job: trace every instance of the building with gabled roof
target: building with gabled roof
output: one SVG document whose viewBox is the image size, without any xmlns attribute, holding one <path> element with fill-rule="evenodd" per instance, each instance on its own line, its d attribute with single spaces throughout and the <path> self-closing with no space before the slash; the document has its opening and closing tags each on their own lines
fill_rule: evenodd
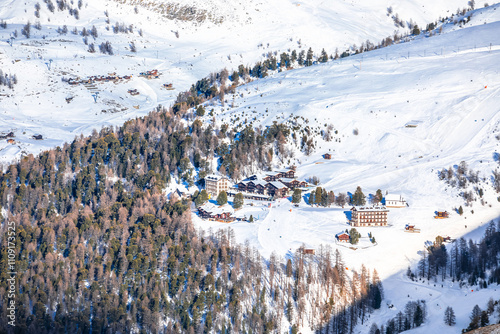
<svg viewBox="0 0 500 334">
<path fill-rule="evenodd" d="M 268 195 L 269 195 L 276 198 L 280 197 L 284 197 L 288 195 L 289 189 L 286 185 L 281 182 L 277 181 L 271 181 L 266 184 L 267 191 Z"/>
<path fill-rule="evenodd" d="M 339 242 L 343 242 L 347 243 L 350 242 L 350 236 L 347 232 L 343 231 L 344 232 L 337 233 L 336 236 L 335 236 L 338 241 Z"/>
<path fill-rule="evenodd" d="M 208 202 L 198 208 L 199 215 L 204 219 L 219 221 L 226 222 L 230 222 L 236 219 L 232 215 L 234 214 L 234 210 L 229 204 L 225 204 L 221 206 L 219 206 L 209 202 Z"/>
<path fill-rule="evenodd" d="M 406 201 L 401 195 L 393 194 L 389 194 L 384 197 L 386 207 L 397 208 L 406 207 L 407 205 Z"/>
</svg>

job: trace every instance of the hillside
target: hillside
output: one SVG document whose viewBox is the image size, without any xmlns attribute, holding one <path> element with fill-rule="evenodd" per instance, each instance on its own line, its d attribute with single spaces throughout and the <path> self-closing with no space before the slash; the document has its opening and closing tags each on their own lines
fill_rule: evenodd
<svg viewBox="0 0 500 334">
<path fill-rule="evenodd" d="M 270 2 L 248 1 L 238 3 L 225 1 L 195 1 L 190 8 L 177 2 L 127 1 L 123 4 L 112 1 L 51 1 L 40 3 L 40 9 L 36 10 L 37 1 L 10 0 L 0 3 L 0 16 L 7 27 L 0 28 L 1 70 L 6 74 L 16 75 L 17 83 L 12 90 L 2 86 L 0 93 L 2 116 L 5 132 L 15 132 L 15 144 L 0 143 L 1 160 L 6 162 L 27 153 L 36 153 L 71 140 L 82 133 L 87 134 L 104 126 L 123 124 L 125 120 L 147 114 L 159 104 L 170 106 L 179 92 L 186 90 L 197 80 L 223 68 L 236 69 L 240 64 L 251 65 L 268 53 L 290 50 L 307 50 L 310 46 L 318 56 L 323 47 L 332 56 L 338 47 L 339 53 L 354 45 L 359 46 L 369 40 L 376 45 L 387 36 L 406 33 L 411 21 L 423 25 L 454 14 L 457 6 L 461 9 L 467 7 L 467 1 L 442 1 L 438 5 L 430 1 L 407 1 L 394 3 L 387 1 L 342 1 L 326 3 L 322 1 L 284 2 Z M 69 86 L 62 78 L 86 78 L 110 73 L 120 76 L 132 75 L 132 80 L 115 83 L 102 83 L 95 87 Z M 159 79 L 148 80 L 138 77 L 139 73 L 157 68 L 162 74 Z M 107 41 L 111 43 L 113 55 L 99 53 L 99 46 Z M 28 21 L 32 24 L 30 39 L 20 33 Z M 183 14 L 199 13 L 203 19 L 183 20 Z M 90 31 L 92 27 L 96 27 L 97 37 L 83 36 L 83 27 Z M 126 92 L 130 89 L 137 89 L 140 94 L 133 97 Z M 397 13 L 402 25 L 395 26 L 393 18 Z M 164 90 L 163 84 L 173 84 L 174 90 Z M 32 135 L 42 135 L 43 141 L 33 141 Z M 94 44 L 95 53 L 89 53 L 90 44 Z M 100 92 L 96 103 L 91 95 Z M 40 31 L 34 27 L 39 21 Z M 389 6 L 393 12 L 388 15 Z M 132 42 L 136 52 L 132 52 Z"/>
<path fill-rule="evenodd" d="M 377 246 L 364 249 L 350 250 L 335 244 L 335 234 L 349 228 L 344 207 L 314 208 L 304 202 L 297 209 L 286 199 L 268 209 L 265 205 L 245 209 L 240 215 L 258 217 L 257 224 L 231 223 L 238 241 L 250 240 L 265 255 L 275 254 L 287 258 L 302 244 L 312 248 L 329 244 L 342 250 L 347 262 L 359 269 L 362 264 L 376 268 L 384 282 L 388 300 L 397 307 L 375 316 L 383 318 L 404 309 L 405 299 L 401 300 L 401 291 L 414 291 L 414 283 L 406 279 L 406 267 L 416 267 L 425 245 L 433 242 L 438 234 L 456 239 L 464 236 L 479 240 L 486 223 L 499 218 L 498 192 L 492 187 L 494 170 L 498 170 L 500 85 L 497 62 L 499 55 L 499 6 L 474 12 L 471 21 L 462 28 L 452 24 L 444 26 L 442 35 L 414 38 L 409 42 L 311 67 L 277 73 L 238 88 L 234 94 L 226 96 L 225 107 L 214 104 L 215 127 L 226 124 L 241 131 L 246 125 L 264 129 L 276 122 L 289 125 L 296 140 L 288 143 L 288 152 L 274 157 L 275 166 L 296 164 L 299 179 L 319 178 L 320 186 L 338 193 L 353 192 L 360 185 L 367 196 L 380 189 L 385 193 L 401 194 L 410 203 L 407 209 L 391 209 L 389 216 L 390 228 L 360 228 L 363 238 L 370 232 L 376 237 Z M 420 332 L 437 332 L 437 325 L 440 332 L 454 333 L 467 326 L 471 305 L 489 297 L 498 298 L 498 293 L 487 289 L 467 298 L 467 287 L 460 287 L 455 283 L 443 292 L 424 283 L 410 296 L 437 301 L 430 306 L 431 324 L 421 328 Z M 464 189 L 440 180 L 439 173 L 443 168 L 455 170 L 462 161 L 482 179 L 478 185 L 470 184 Z M 443 304 L 457 306 L 457 328 L 442 325 Z M 225 228 L 225 224 L 201 221 L 196 217 L 198 226 L 204 228 Z M 434 220 L 434 211 L 445 210 L 453 213 L 448 220 Z M 303 136 L 313 139 L 314 150 L 309 156 L 305 152 Z M 409 234 L 402 231 L 407 223 L 421 228 L 421 234 Z M 465 191 L 473 191 L 475 199 L 468 208 L 462 196 Z M 331 140 L 324 140 L 328 125 L 332 125 Z M 460 205 L 465 208 L 463 217 L 455 212 Z M 332 153 L 332 160 L 323 159 L 322 154 Z M 481 187 L 484 191 L 482 203 L 477 192 Z M 211 123 L 212 115 L 205 117 L 205 122 Z M 247 173 L 256 172 L 255 167 L 249 167 Z"/>
<path fill-rule="evenodd" d="M 376 41 L 394 33 L 395 26 L 387 8 L 422 25 L 444 14 L 457 2 L 445 1 L 437 5 L 430 2 L 340 2 L 335 6 L 320 1 L 243 3 L 194 1 L 187 7 L 181 3 L 89 1 L 75 15 L 76 2 L 51 14 L 46 2 L 40 8 L 41 31 L 32 27 L 29 40 L 20 33 L 36 5 L 13 0 L 0 5 L 0 16 L 8 25 L 0 30 L 2 71 L 18 78 L 13 89 L 0 85 L 2 120 L 0 158 L 4 161 L 61 146 L 36 156 L 28 155 L 0 172 L 1 232 L 7 231 L 7 221 L 15 223 L 19 236 L 15 245 L 19 275 L 19 319 L 27 332 L 75 331 L 148 332 L 186 332 L 277 331 L 369 333 L 374 325 L 385 325 L 410 303 L 425 300 L 427 319 L 413 333 L 457 333 L 468 326 L 472 306 L 485 308 L 488 298 L 500 299 L 497 281 L 482 281 L 495 273 L 485 272 L 481 280 L 459 281 L 430 276 L 411 279 L 406 268 L 418 273 L 422 257 L 439 235 L 456 241 L 445 245 L 449 252 L 462 241 L 471 248 L 480 243 L 490 223 L 499 227 L 500 85 L 498 62 L 500 51 L 500 4 L 496 4 L 452 18 L 428 33 L 405 37 L 400 43 L 304 67 L 296 64 L 256 75 L 262 63 L 285 51 L 314 49 L 316 61 L 323 46 L 330 54 L 370 38 Z M 360 245 L 338 244 L 334 235 L 348 228 L 349 207 L 309 205 L 306 191 L 297 207 L 287 197 L 271 202 L 247 202 L 237 215 L 255 218 L 255 222 L 216 223 L 200 219 L 191 200 L 168 200 L 168 194 L 178 186 L 188 187 L 210 172 L 225 171 L 236 180 L 295 164 L 299 180 L 319 180 L 318 186 L 338 194 L 350 194 L 359 186 L 369 201 L 379 188 L 385 194 L 401 194 L 410 206 L 390 210 L 388 227 L 360 227 Z M 229 69 L 225 93 L 202 95 L 222 84 L 222 76 L 199 80 L 225 67 Z M 443 312 L 452 305 L 458 318 L 455 327 L 443 325 Z M 7 301 L 7 270 L 1 270 L 0 298 Z M 99 75 L 113 77 L 89 84 L 68 84 Z M 4 232 L 0 264 L 6 267 L 8 256 Z M 100 44 L 110 41 L 114 54 L 99 53 Z M 158 69 L 161 77 L 148 79 L 138 73 Z M 316 249 L 315 257 L 303 256 L 300 246 Z M 449 211 L 449 219 L 433 219 L 436 211 Z M 91 31 L 95 25 L 99 36 L 83 36 L 83 27 Z M 421 233 L 404 233 L 406 224 L 415 225 Z M 84 38 L 98 50 L 89 54 Z M 203 102 L 204 115 L 197 115 L 197 103 Z M 236 81 L 234 73 L 242 63 L 242 75 Z M 4 43 L 17 29 L 19 37 Z M 164 83 L 172 83 L 174 90 L 165 90 Z"/>
</svg>

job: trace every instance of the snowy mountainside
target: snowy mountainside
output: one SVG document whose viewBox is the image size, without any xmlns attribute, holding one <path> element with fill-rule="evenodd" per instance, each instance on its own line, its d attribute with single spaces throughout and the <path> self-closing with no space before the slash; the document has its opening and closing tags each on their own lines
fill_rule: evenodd
<svg viewBox="0 0 500 334">
<path fill-rule="evenodd" d="M 315 66 L 277 73 L 238 88 L 233 95 L 227 94 L 224 107 L 216 102 L 206 108 L 215 110 L 204 118 L 207 123 L 214 117 L 216 126 L 227 124 L 239 131 L 247 125 L 263 129 L 277 122 L 288 124 L 298 139 L 288 145 L 289 153 L 275 159 L 276 167 L 296 164 L 298 179 L 320 178 L 320 186 L 338 193 L 353 192 L 360 185 L 367 196 L 380 189 L 385 193 L 400 194 L 410 203 L 408 208 L 390 209 L 388 228 L 372 227 L 358 228 L 365 242 L 353 250 L 334 241 L 336 234 L 352 227 L 346 223 L 348 207 L 312 207 L 305 203 L 307 195 L 297 208 L 286 198 L 268 207 L 262 204 L 242 209 L 237 215 L 257 218 L 255 225 L 242 222 L 230 224 L 240 242 L 248 241 L 267 257 L 274 253 L 286 259 L 302 244 L 313 249 L 326 244 L 340 250 L 347 263 L 357 271 L 363 264 L 378 271 L 386 289 L 386 300 L 382 309 L 374 313 L 371 321 L 357 328 L 357 333 L 368 333 L 373 322 L 379 325 L 394 317 L 411 300 L 426 299 L 428 307 L 428 321 L 413 333 L 457 333 L 468 325 L 471 309 L 477 303 L 484 309 L 488 297 L 499 298 L 498 285 L 493 285 L 484 290 L 450 281 L 447 285 L 410 281 L 406 276 L 406 267 L 416 268 L 426 245 L 431 244 L 437 236 L 449 236 L 453 239 L 464 237 L 479 241 L 489 221 L 499 221 L 499 195 L 493 188 L 492 172 L 499 169 L 500 123 L 500 84 L 498 62 L 500 54 L 500 5 L 474 11 L 471 21 L 461 27 L 451 24 L 444 26 L 441 34 L 431 37 L 419 36 L 408 42 Z M 479 184 L 470 184 L 463 189 L 440 180 L 439 171 L 449 167 L 455 171 L 462 160 L 471 170 L 479 172 Z M 450 327 L 443 324 L 443 313 L 446 306 L 453 306 L 457 315 L 457 326 Z M 194 215 L 197 226 L 205 229 L 228 228 L 227 224 L 202 221 Z M 303 135 L 312 139 L 315 147 L 312 155 L 305 154 L 301 144 Z M 476 199 L 467 207 L 462 197 L 464 191 L 472 191 Z M 435 211 L 446 210 L 452 214 L 448 219 L 434 219 Z M 406 224 L 415 225 L 421 233 L 404 233 Z M 324 134 L 330 124 L 332 140 L 325 141 Z M 370 232 L 376 237 L 377 245 L 366 242 Z M 332 153 L 332 160 L 324 160 L 323 153 Z M 461 217 L 456 210 L 463 205 L 464 213 Z M 479 189 L 485 190 L 481 203 Z"/>
<path fill-rule="evenodd" d="M 446 27 L 443 34 L 429 38 L 418 38 L 413 41 L 315 66 L 275 74 L 239 87 L 233 95 L 227 95 L 224 108 L 219 104 L 208 105 L 207 109 L 214 108 L 213 115 L 206 115 L 204 121 L 209 124 L 214 117 L 216 127 L 226 123 L 237 131 L 248 125 L 263 128 L 277 122 L 289 124 L 297 139 L 290 142 L 287 156 L 275 158 L 276 166 L 296 164 L 299 179 L 318 176 L 322 187 L 339 192 L 353 192 L 358 184 L 372 194 L 379 188 L 394 193 L 401 193 L 411 204 L 412 208 L 432 213 L 434 209 L 462 203 L 452 198 L 459 194 L 458 189 L 448 188 L 438 179 L 438 171 L 465 162 L 489 181 L 490 173 L 498 166 L 497 157 L 500 143 L 497 137 L 500 133 L 500 83 L 496 63 L 500 53 L 498 32 L 500 13 L 498 5 L 474 16 L 478 20 L 488 17 L 495 17 L 491 22 L 457 30 L 455 26 Z M 314 152 L 308 156 L 300 148 L 303 135 L 314 139 Z M 320 132 L 332 124 L 332 140 L 325 141 Z M 322 154 L 332 153 L 332 160 L 324 160 Z M 494 192 L 490 190 L 491 202 L 497 201 Z M 496 218 L 496 207 L 491 218 Z"/>
<path fill-rule="evenodd" d="M 268 53 L 312 48 L 318 55 L 322 48 L 333 55 L 337 47 L 341 52 L 355 43 L 359 45 L 369 39 L 376 44 L 382 39 L 397 32 L 401 34 L 408 31 L 407 22 L 415 22 L 422 26 L 431 21 L 453 14 L 456 7 L 467 8 L 467 1 L 443 1 L 438 4 L 430 1 L 349 1 L 327 2 L 318 0 L 269 2 L 256 1 L 234 2 L 221 0 L 191 2 L 187 10 L 182 2 L 147 2 L 127 1 L 123 3 L 109 0 L 53 1 L 40 2 L 39 10 L 36 1 L 11 0 L 0 3 L 0 19 L 7 24 L 6 29 L 0 28 L 0 62 L 3 73 L 16 75 L 18 82 L 13 89 L 0 87 L 2 123 L 7 133 L 13 131 L 16 137 L 14 144 L 0 143 L 1 160 L 6 162 L 23 154 L 36 153 L 71 140 L 82 133 L 86 134 L 103 126 L 119 125 L 128 119 L 147 114 L 159 104 L 170 105 L 180 91 L 187 90 L 197 80 L 223 68 L 236 69 L 239 64 L 251 65 Z M 100 83 L 96 87 L 70 86 L 60 79 L 77 77 L 81 79 L 111 73 L 121 76 L 132 75 L 132 80 L 113 83 Z M 168 19 L 163 10 L 153 6 L 160 5 L 182 12 L 206 13 L 207 19 L 197 20 Z M 149 80 L 139 77 L 138 73 L 157 68 L 162 74 L 161 79 Z M 107 41 L 112 45 L 113 55 L 99 53 L 99 46 Z M 95 25 L 98 37 L 83 36 L 83 27 L 88 31 Z M 32 24 L 29 39 L 20 33 L 28 21 Z M 404 26 L 395 26 L 393 18 L 397 13 Z M 130 89 L 137 89 L 140 95 L 132 96 L 126 92 Z M 41 134 L 45 140 L 34 141 L 31 136 Z M 165 90 L 163 84 L 172 83 L 174 90 Z M 95 104 L 92 96 L 96 91 L 100 92 Z M 95 53 L 89 53 L 90 44 L 94 44 Z M 388 8 L 392 8 L 392 14 L 388 15 Z M 40 31 L 34 27 L 39 23 Z"/>
</svg>

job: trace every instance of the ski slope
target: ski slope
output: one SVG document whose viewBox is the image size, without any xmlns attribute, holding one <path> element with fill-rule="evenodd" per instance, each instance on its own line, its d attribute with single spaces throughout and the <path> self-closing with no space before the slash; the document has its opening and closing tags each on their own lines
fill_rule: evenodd
<svg viewBox="0 0 500 334">
<path fill-rule="evenodd" d="M 360 45 L 368 40 L 376 44 L 382 39 L 395 33 L 401 34 L 407 32 L 410 20 L 422 26 L 441 17 L 451 16 L 458 8 L 467 8 L 467 0 L 423 1 L 408 0 L 395 2 L 383 0 L 369 1 L 323 1 L 317 0 L 295 1 L 266 1 L 254 0 L 238 2 L 225 0 L 193 1 L 188 4 L 173 1 L 168 3 L 179 7 L 190 6 L 196 13 L 205 13 L 206 19 L 201 21 L 170 19 L 158 6 L 166 3 L 159 1 L 141 1 L 83 0 L 78 19 L 70 15 L 68 10 L 50 12 L 45 2 L 41 2 L 39 18 L 35 17 L 35 0 L 10 0 L 0 2 L 0 18 L 8 24 L 6 29 L 0 28 L 0 69 L 7 74 L 16 74 L 19 83 L 12 90 L 0 86 L 0 123 L 5 132 L 15 131 L 15 144 L 0 143 L 0 161 L 7 162 L 26 154 L 39 152 L 72 140 L 81 134 L 87 135 L 103 126 L 119 126 L 129 119 L 145 115 L 159 105 L 171 105 L 179 92 L 187 90 L 196 81 L 223 68 L 236 69 L 240 64 L 252 65 L 269 53 L 312 48 L 318 55 L 323 47 L 331 55 L 337 49 L 342 52 L 354 44 Z M 95 104 L 92 91 L 82 86 L 69 86 L 62 78 L 78 77 L 82 79 L 109 73 L 134 76 L 128 82 L 97 84 L 98 98 Z M 83 28 L 90 29 L 93 25 L 97 28 L 98 38 L 88 37 L 88 43 L 95 43 L 96 53 L 89 53 L 81 34 Z M 161 79 L 148 80 L 138 77 L 139 73 L 157 68 L 162 74 Z M 22 27 L 29 21 L 33 25 L 39 20 L 41 31 L 32 26 L 29 40 L 21 34 Z M 99 54 L 99 45 L 106 41 L 112 44 L 114 56 Z M 406 25 L 397 28 L 387 10 L 390 6 Z M 133 27 L 132 32 L 115 34 L 112 29 L 117 23 Z M 141 95 L 132 96 L 127 93 L 128 89 L 137 89 Z M 164 83 L 172 83 L 175 90 L 164 90 Z M 68 33 L 60 34 L 56 31 L 67 25 Z M 45 140 L 35 141 L 31 136 L 41 134 Z M 18 37 L 12 40 L 12 47 L 8 42 L 17 30 Z M 131 42 L 136 46 L 137 52 L 131 52 Z M 69 6 L 76 10 L 78 0 Z M 66 98 L 72 98 L 68 104 Z"/>
<path fill-rule="evenodd" d="M 315 152 L 307 156 L 298 147 L 303 132 L 297 131 L 299 142 L 289 145 L 292 157 L 275 158 L 276 166 L 296 164 L 298 178 L 302 180 L 314 176 L 320 179 L 320 186 L 338 193 L 354 192 L 357 186 L 361 186 L 365 194 L 375 194 L 376 190 L 402 195 L 410 203 L 408 208 L 391 209 L 388 216 L 389 226 L 357 228 L 365 239 L 371 231 L 378 243 L 370 247 L 353 249 L 336 243 L 335 234 L 352 227 L 347 223 L 346 209 L 334 205 L 330 208 L 312 207 L 303 202 L 296 209 L 287 198 L 273 204 L 269 209 L 265 203 L 244 207 L 240 215 L 259 215 L 259 220 L 252 224 L 243 222 L 224 224 L 203 221 L 194 215 L 196 226 L 204 229 L 233 228 L 238 242 L 248 241 L 267 258 L 273 253 L 287 259 L 302 245 L 312 249 L 327 245 L 340 250 L 349 268 L 359 271 L 362 264 L 377 270 L 384 284 L 386 294 L 383 308 L 373 314 L 370 321 L 356 329 L 360 333 L 368 333 L 372 322 L 382 325 L 397 314 L 409 300 L 426 299 L 428 308 L 428 319 L 423 326 L 410 332 L 417 333 L 458 333 L 468 325 L 471 310 L 476 303 L 484 310 L 488 298 L 500 299 L 500 290 L 494 284 L 484 291 L 475 286 L 459 287 L 456 282 L 445 285 L 410 281 L 406 276 L 407 266 L 415 269 L 426 243 L 433 242 L 437 235 L 478 239 L 482 236 L 486 223 L 500 219 L 498 195 L 491 186 L 492 171 L 498 168 L 500 121 L 500 82 L 498 62 L 500 58 L 500 12 L 497 4 L 491 8 L 477 11 L 469 23 L 462 28 L 455 25 L 445 25 L 442 35 L 415 38 L 409 42 L 315 66 L 277 73 L 238 88 L 233 97 L 227 95 L 225 107 L 215 104 L 215 124 L 219 126 L 226 123 L 237 128 L 250 124 L 255 127 L 265 128 L 276 121 L 310 128 L 315 142 Z M 484 205 L 477 201 L 467 208 L 458 189 L 449 186 L 438 178 L 438 170 L 459 165 L 463 160 L 484 179 L 479 186 L 485 190 Z M 458 324 L 452 328 L 443 324 L 444 311 L 448 305 L 454 307 Z M 331 141 L 325 141 L 318 132 L 329 124 L 338 132 Z M 449 219 L 433 219 L 436 210 L 446 210 L 452 214 Z M 421 233 L 404 233 L 406 223 L 421 229 Z M 461 217 L 455 211 L 462 204 L 465 214 Z M 324 160 L 322 154 L 332 153 L 332 160 Z M 417 127 L 406 127 L 409 123 Z"/>
</svg>

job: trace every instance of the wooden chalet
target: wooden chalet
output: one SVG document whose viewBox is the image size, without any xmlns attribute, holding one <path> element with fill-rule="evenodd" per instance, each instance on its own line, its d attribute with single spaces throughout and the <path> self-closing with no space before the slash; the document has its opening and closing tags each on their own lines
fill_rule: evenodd
<svg viewBox="0 0 500 334">
<path fill-rule="evenodd" d="M 295 176 L 295 171 L 290 169 L 291 170 L 286 170 L 269 173 L 264 177 L 264 180 L 268 182 L 277 181 L 283 178 L 288 178 L 293 179 Z"/>
<path fill-rule="evenodd" d="M 293 189 L 298 188 L 304 188 L 308 186 L 307 182 L 289 178 L 283 178 L 279 180 L 289 188 L 293 190 Z"/>
<path fill-rule="evenodd" d="M 6 139 L 10 137 L 15 137 L 14 133 L 12 132 L 7 133 L 9 134 L 4 135 L 0 135 L 0 139 Z"/>
<path fill-rule="evenodd" d="M 440 219 L 449 218 L 449 213 L 446 211 L 437 211 L 436 214 L 435 219 Z"/>
<path fill-rule="evenodd" d="M 159 70 L 154 69 L 154 70 L 143 72 L 142 72 L 138 75 L 146 78 L 149 79 L 153 79 L 160 78 L 158 77 L 162 74 L 157 71 Z"/>
<path fill-rule="evenodd" d="M 342 242 L 346 243 L 350 242 L 350 235 L 346 232 L 341 232 L 336 235 L 336 240 L 337 238 L 338 242 Z"/>
<path fill-rule="evenodd" d="M 332 158 L 331 154 L 327 153 L 326 153 L 323 155 L 324 159 L 329 160 Z"/>
<path fill-rule="evenodd" d="M 420 233 L 420 229 L 416 228 L 415 229 L 415 225 L 407 225 L 409 224 L 405 225 L 405 232 L 414 233 Z"/>
<path fill-rule="evenodd" d="M 268 195 L 269 195 L 276 198 L 288 196 L 289 188 L 284 184 L 280 182 L 274 181 L 270 182 L 269 181 L 266 185 Z"/>
<path fill-rule="evenodd" d="M 229 222 L 235 221 L 235 218 L 231 216 L 233 215 L 234 211 L 231 206 L 227 204 L 220 206 L 211 203 L 207 203 L 197 208 L 201 218 L 210 220 L 214 221 Z"/>
<path fill-rule="evenodd" d="M 303 254 L 315 255 L 315 249 L 307 248 L 305 248 L 302 250 Z"/>
</svg>

